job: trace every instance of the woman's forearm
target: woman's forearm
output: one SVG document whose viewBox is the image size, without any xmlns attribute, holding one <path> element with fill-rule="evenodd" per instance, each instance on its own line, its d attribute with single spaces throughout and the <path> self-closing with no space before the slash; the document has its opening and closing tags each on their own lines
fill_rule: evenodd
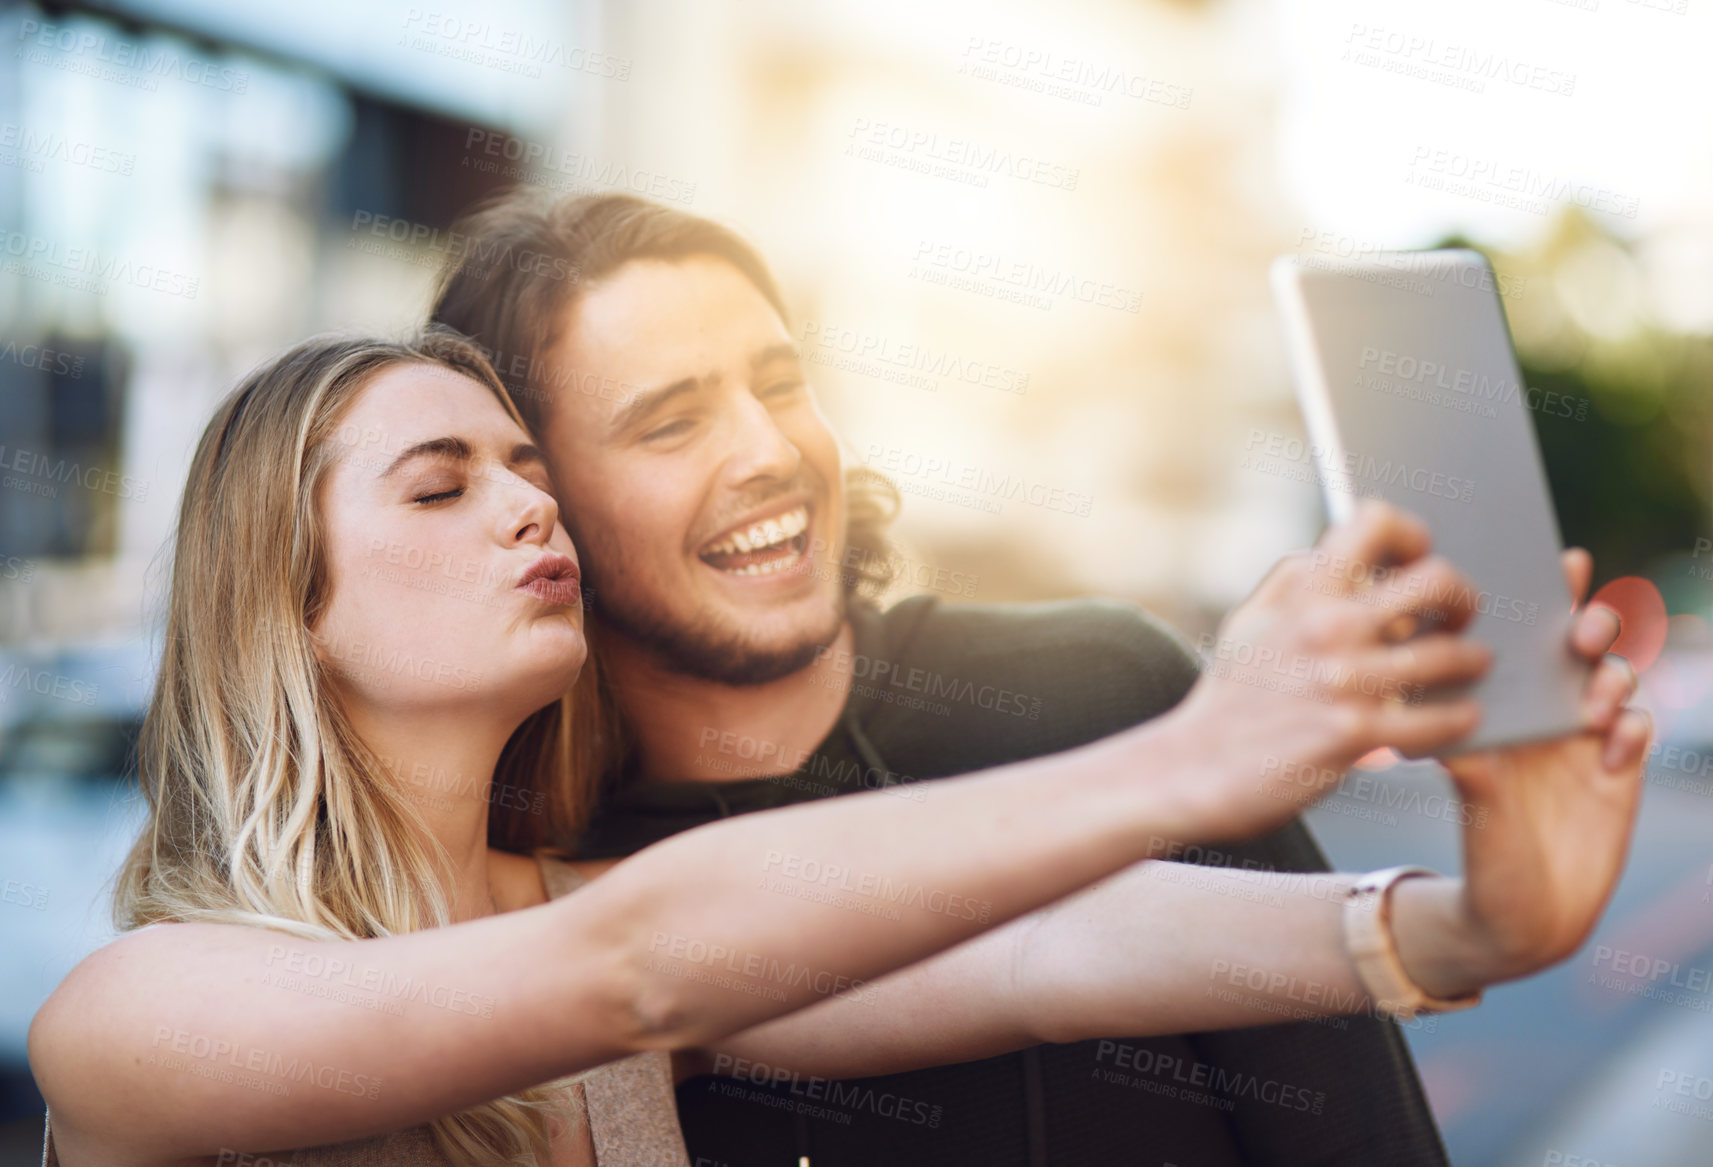
<svg viewBox="0 0 1713 1167">
<path fill-rule="evenodd" d="M 1184 725 L 1167 718 L 1061 755 L 1007 766 L 974 777 L 941 780 L 725 820 L 666 840 L 618 864 L 580 896 L 610 919 L 631 922 L 623 941 L 637 983 L 637 1042 L 667 1047 L 702 1045 L 923 958 L 1036 909 L 1159 851 L 1168 840 L 1195 836 L 1194 810 L 1174 792 L 1196 784 L 1197 769 L 1217 764 Z"/>
</svg>

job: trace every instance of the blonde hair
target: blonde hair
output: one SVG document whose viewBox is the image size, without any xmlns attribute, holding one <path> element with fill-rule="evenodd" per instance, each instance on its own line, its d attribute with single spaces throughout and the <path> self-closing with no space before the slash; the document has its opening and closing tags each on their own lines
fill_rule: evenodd
<svg viewBox="0 0 1713 1167">
<path fill-rule="evenodd" d="M 334 445 L 341 417 L 376 373 L 402 363 L 438 365 L 469 376 L 491 390 L 521 427 L 519 413 L 478 347 L 445 329 L 433 329 L 401 342 L 345 337 L 314 337 L 253 372 L 219 405 L 195 452 L 179 512 L 162 658 L 138 748 L 139 781 L 149 814 L 116 884 L 114 916 L 121 930 L 164 921 L 210 921 L 271 927 L 314 939 L 363 939 L 410 932 L 450 922 L 442 875 L 451 871 L 404 785 L 354 733 L 314 652 L 310 630 L 330 596 L 317 489 L 339 454 Z M 490 805 L 489 845 L 525 853 L 573 836 L 588 818 L 608 733 L 592 660 L 571 692 L 525 719 L 507 743 L 492 780 L 530 795 Z M 528 1163 L 548 1155 L 546 1107 L 559 1095 L 541 1086 L 434 1121 L 434 1139 L 455 1162 Z M 533 816 L 512 808 L 522 803 L 541 810 Z"/>
</svg>

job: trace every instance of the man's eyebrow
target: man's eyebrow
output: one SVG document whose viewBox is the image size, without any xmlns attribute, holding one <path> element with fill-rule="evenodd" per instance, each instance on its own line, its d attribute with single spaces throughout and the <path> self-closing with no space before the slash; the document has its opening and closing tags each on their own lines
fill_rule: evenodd
<svg viewBox="0 0 1713 1167">
<path fill-rule="evenodd" d="M 757 370 L 774 361 L 784 359 L 801 361 L 801 354 L 797 345 L 788 341 L 774 344 L 757 351 L 751 356 L 750 365 L 752 371 Z"/>
<path fill-rule="evenodd" d="M 688 377 L 659 388 L 639 392 L 615 414 L 608 428 L 610 432 L 619 433 L 634 425 L 638 420 L 660 408 L 669 402 L 686 394 L 697 391 L 713 381 L 713 374 L 700 377 Z"/>
<path fill-rule="evenodd" d="M 507 465 L 512 466 L 522 463 L 527 462 L 545 465 L 546 461 L 544 454 L 536 445 L 528 442 L 522 442 L 514 446 L 507 460 Z"/>
<path fill-rule="evenodd" d="M 613 416 L 608 428 L 610 433 L 621 433 L 646 416 L 685 394 L 705 389 L 716 384 L 719 378 L 717 373 L 707 373 L 700 376 L 687 377 L 658 388 L 637 393 Z M 789 341 L 775 343 L 752 353 L 749 363 L 752 371 L 757 370 L 774 361 L 785 359 L 800 361 L 801 357 L 798 347 Z"/>
</svg>

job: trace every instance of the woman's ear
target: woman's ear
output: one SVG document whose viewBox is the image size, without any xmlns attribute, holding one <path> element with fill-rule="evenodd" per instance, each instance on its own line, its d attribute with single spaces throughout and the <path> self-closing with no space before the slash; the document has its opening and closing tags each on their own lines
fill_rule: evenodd
<svg viewBox="0 0 1713 1167">
<path fill-rule="evenodd" d="M 329 667 L 333 659 L 332 650 L 326 638 L 321 633 L 319 629 L 322 613 L 318 612 L 304 623 L 304 632 L 318 665 L 325 669 Z"/>
</svg>

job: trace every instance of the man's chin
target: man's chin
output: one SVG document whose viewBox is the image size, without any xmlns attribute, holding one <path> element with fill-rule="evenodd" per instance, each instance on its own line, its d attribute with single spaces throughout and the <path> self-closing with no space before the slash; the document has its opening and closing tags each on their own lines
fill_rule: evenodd
<svg viewBox="0 0 1713 1167">
<path fill-rule="evenodd" d="M 723 627 L 711 619 L 689 625 L 653 620 L 632 620 L 629 613 L 600 611 L 603 622 L 650 653 L 671 672 L 731 686 L 754 686 L 778 680 L 807 668 L 839 635 L 845 618 L 842 591 L 818 619 L 794 620 L 795 628 L 772 629 L 760 636 L 737 629 L 735 619 Z"/>
</svg>

